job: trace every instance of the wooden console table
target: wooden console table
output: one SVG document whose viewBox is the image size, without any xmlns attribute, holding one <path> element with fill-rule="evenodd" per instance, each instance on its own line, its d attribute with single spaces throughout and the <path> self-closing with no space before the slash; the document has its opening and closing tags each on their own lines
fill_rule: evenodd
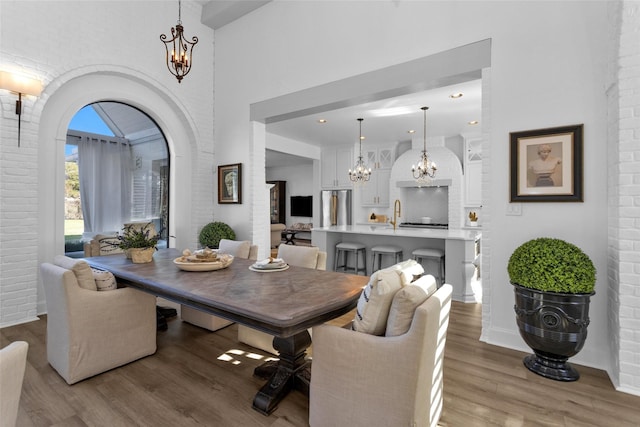
<svg viewBox="0 0 640 427">
<path fill-rule="evenodd" d="M 368 277 L 290 266 L 286 271 L 266 273 L 250 271 L 249 267 L 254 261 L 235 258 L 230 266 L 222 270 L 203 272 L 188 272 L 179 270 L 173 262 L 180 254 L 176 249 L 162 249 L 155 253 L 153 262 L 135 265 L 122 254 L 85 258 L 92 267 L 111 271 L 119 282 L 138 289 L 266 332 L 274 336 L 274 346 L 279 352 L 280 359 L 273 375 L 254 397 L 253 408 L 266 415 L 270 414 L 281 400 L 293 389 L 308 391 L 308 379 L 297 375 L 307 366 L 306 351 L 312 341 L 306 329 L 343 315 L 355 307 L 362 289 L 368 281 Z"/>
</svg>

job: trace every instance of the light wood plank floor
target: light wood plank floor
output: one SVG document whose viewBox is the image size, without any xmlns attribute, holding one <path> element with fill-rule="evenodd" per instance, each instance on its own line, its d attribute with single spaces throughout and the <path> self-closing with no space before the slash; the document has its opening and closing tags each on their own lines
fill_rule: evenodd
<svg viewBox="0 0 640 427">
<path fill-rule="evenodd" d="M 266 417 L 251 409 L 252 398 L 263 382 L 252 376 L 253 369 L 264 360 L 264 355 L 236 342 L 237 327 L 233 325 L 214 334 L 176 319 L 169 322 L 169 330 L 158 334 L 158 350 L 156 354 L 71 386 L 67 385 L 47 363 L 45 346 L 46 316 L 42 320 L 0 330 L 0 347 L 16 340 L 28 340 L 30 347 L 17 426 L 260 426 L 287 427 L 308 425 L 308 399 L 299 392 L 291 393 L 271 416 Z M 640 426 L 640 397 L 615 392 L 605 372 L 577 365 L 582 379 L 573 383 L 563 383 L 545 379 L 529 372 L 522 364 L 523 353 L 489 345 L 479 342 L 481 305 L 454 303 L 448 335 L 444 369 L 445 388 L 442 426 Z M 338 321 L 346 324 L 347 315 Z"/>
</svg>

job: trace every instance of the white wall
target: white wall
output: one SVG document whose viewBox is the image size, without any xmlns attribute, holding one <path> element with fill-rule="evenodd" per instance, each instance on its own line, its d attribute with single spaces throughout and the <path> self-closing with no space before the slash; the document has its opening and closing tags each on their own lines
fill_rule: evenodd
<svg viewBox="0 0 640 427">
<path fill-rule="evenodd" d="M 160 33 L 168 33 L 177 20 L 177 3 L 150 1 L 54 1 L 11 2 L 1 1 L 0 9 L 0 69 L 32 75 L 42 80 L 45 89 L 39 97 L 26 97 L 22 120 L 22 145 L 17 147 L 17 118 L 14 111 L 16 95 L 0 90 L 1 115 L 0 120 L 0 272 L 0 327 L 30 320 L 46 310 L 42 288 L 38 283 L 38 265 L 64 252 L 64 146 L 67 126 L 74 114 L 87 103 L 104 100 L 122 101 L 140 109 L 154 119 L 166 136 L 171 152 L 172 227 L 170 231 L 173 245 L 180 247 L 194 247 L 199 228 L 213 218 L 213 188 L 215 181 L 213 162 L 213 31 L 200 23 L 201 6 L 195 2 L 182 2 L 182 19 L 187 36 L 198 35 L 200 40 L 194 51 L 194 68 L 180 85 L 164 65 L 164 47 L 159 39 Z"/>
<path fill-rule="evenodd" d="M 227 155 L 233 159 L 242 156 L 251 137 L 248 122 L 248 104 L 433 54 L 487 38 L 492 40 L 491 69 L 485 73 L 483 100 L 483 131 L 486 136 L 483 185 L 484 261 L 483 341 L 528 351 L 518 334 L 513 311 L 513 293 L 507 276 L 506 265 L 511 252 L 524 241 L 539 236 L 559 237 L 577 244 L 592 258 L 598 270 L 597 295 L 592 299 L 589 338 L 575 362 L 610 370 L 613 357 L 608 343 L 607 294 L 607 243 L 606 174 L 600 172 L 607 154 L 605 75 L 607 56 L 607 39 L 601 36 L 608 28 L 606 2 L 307 2 L 273 2 L 216 32 L 216 102 L 217 108 L 217 139 L 239 141 Z M 509 132 L 574 124 L 585 124 L 584 153 L 584 203 L 522 203 L 520 216 L 506 215 L 509 205 Z"/>
</svg>

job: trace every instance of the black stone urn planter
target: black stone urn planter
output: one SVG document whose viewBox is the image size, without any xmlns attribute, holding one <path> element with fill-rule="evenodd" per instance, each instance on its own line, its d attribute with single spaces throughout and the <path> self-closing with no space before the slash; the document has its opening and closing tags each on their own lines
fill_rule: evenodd
<svg viewBox="0 0 640 427">
<path fill-rule="evenodd" d="M 596 292 L 579 294 L 547 292 L 524 287 L 512 282 L 515 295 L 515 303 L 514 307 L 520 334 L 535 354 L 526 356 L 523 361 L 526 367 L 533 372 L 544 377 L 560 381 L 577 381 L 580 376 L 578 372 L 567 360 L 581 350 L 587 337 L 587 328 L 589 324 L 589 311 L 590 297 Z"/>
</svg>

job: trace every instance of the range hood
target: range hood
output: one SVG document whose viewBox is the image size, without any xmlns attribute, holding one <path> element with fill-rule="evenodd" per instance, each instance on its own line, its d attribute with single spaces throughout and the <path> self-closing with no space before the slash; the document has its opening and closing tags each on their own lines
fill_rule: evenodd
<svg viewBox="0 0 640 427">
<path fill-rule="evenodd" d="M 462 171 L 460 159 L 449 149 L 441 145 L 435 145 L 432 140 L 428 149 L 430 158 L 435 162 L 438 168 L 435 176 L 429 184 L 419 184 L 412 176 L 411 167 L 421 156 L 422 150 L 414 148 L 406 151 L 397 158 L 392 167 L 392 181 L 394 177 L 396 181 L 391 183 L 398 188 L 436 187 L 458 185 L 457 182 L 462 179 Z M 440 144 L 444 144 L 444 139 L 440 137 Z"/>
<path fill-rule="evenodd" d="M 431 179 L 430 183 L 426 184 L 419 184 L 416 180 L 396 181 L 396 187 L 401 188 L 411 188 L 432 187 L 436 187 L 449 186 L 453 183 L 451 178 L 445 178 L 443 179 Z"/>
</svg>

